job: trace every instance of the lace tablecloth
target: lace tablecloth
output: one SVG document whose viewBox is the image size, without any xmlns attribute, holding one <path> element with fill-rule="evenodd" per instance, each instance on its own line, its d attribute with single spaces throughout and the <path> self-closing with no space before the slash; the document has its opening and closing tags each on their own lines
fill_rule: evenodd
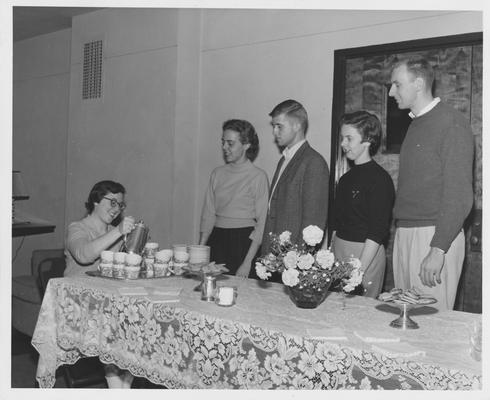
<svg viewBox="0 0 490 400">
<path fill-rule="evenodd" d="M 361 297 L 344 298 L 338 293 L 330 293 L 324 303 L 314 310 L 297 309 L 287 295 L 282 285 L 224 276 L 217 284 L 237 286 L 238 291 L 237 304 L 226 308 L 200 300 L 200 293 L 193 291 L 198 281 L 181 277 L 129 281 L 120 281 L 88 276 L 81 277 L 50 279 L 32 340 L 39 354 L 37 377 L 40 387 L 54 387 L 56 368 L 63 364 L 73 364 L 82 356 L 98 356 L 102 362 L 115 364 L 133 374 L 170 388 L 313 389 L 480 389 L 482 384 L 481 362 L 474 361 L 469 354 L 469 327 L 480 315 L 450 311 L 440 312 L 429 306 L 413 311 L 411 316 L 421 327 L 415 330 L 400 330 L 389 327 L 389 322 L 398 316 L 399 310 L 372 299 Z M 119 288 L 143 288 L 150 294 L 155 290 L 182 288 L 177 303 L 157 303 L 143 295 L 120 295 Z M 401 354 L 388 354 L 379 350 L 384 344 L 369 342 L 362 338 L 362 332 L 369 332 L 382 341 L 394 338 L 400 341 L 390 346 L 399 346 Z M 335 337 L 328 333 L 341 332 L 343 337 Z M 407 346 L 416 352 L 407 352 Z"/>
</svg>

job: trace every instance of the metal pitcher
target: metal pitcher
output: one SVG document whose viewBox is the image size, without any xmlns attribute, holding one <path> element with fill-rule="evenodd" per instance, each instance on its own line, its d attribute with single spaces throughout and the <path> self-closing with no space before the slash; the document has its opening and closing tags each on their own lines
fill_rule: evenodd
<svg viewBox="0 0 490 400">
<path fill-rule="evenodd" d="M 133 253 L 141 255 L 144 249 L 144 247 L 148 239 L 149 229 L 144 223 L 141 219 L 140 221 L 135 224 L 135 228 L 128 234 L 124 235 L 122 247 L 122 251 L 129 253 Z"/>
</svg>

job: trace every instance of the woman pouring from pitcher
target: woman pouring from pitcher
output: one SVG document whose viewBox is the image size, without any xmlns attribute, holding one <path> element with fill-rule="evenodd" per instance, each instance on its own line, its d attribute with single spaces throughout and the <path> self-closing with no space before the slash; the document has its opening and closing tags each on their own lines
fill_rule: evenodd
<svg viewBox="0 0 490 400">
<path fill-rule="evenodd" d="M 100 254 L 105 250 L 118 251 L 121 245 L 123 236 L 131 232 L 135 226 L 135 219 L 130 216 L 122 217 L 121 213 L 127 205 L 124 203 L 125 189 L 120 183 L 108 180 L 104 180 L 95 184 L 91 190 L 86 203 L 87 216 L 79 221 L 73 222 L 68 226 L 65 244 L 66 269 L 63 276 L 81 275 L 90 270 L 97 270 Z M 113 224 L 119 220 L 121 220 L 117 226 Z"/>
<path fill-rule="evenodd" d="M 130 233 L 134 228 L 135 222 L 133 217 L 122 217 L 121 213 L 127 205 L 124 203 L 125 189 L 120 183 L 108 180 L 104 180 L 95 184 L 91 190 L 86 203 L 87 216 L 81 220 L 72 223 L 68 226 L 65 245 L 66 268 L 63 276 L 73 276 L 82 275 L 85 271 L 97 269 L 100 255 L 103 250 L 118 251 L 121 245 L 123 235 Z M 105 377 L 109 388 L 130 388 L 134 377 L 127 371 L 119 369 L 115 364 L 104 364 Z M 117 226 L 112 225 L 120 219 L 122 219 Z"/>
</svg>

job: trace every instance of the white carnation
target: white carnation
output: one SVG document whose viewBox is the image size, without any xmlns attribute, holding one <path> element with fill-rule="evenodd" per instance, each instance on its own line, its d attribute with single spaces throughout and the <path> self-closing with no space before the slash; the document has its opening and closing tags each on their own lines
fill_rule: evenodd
<svg viewBox="0 0 490 400">
<path fill-rule="evenodd" d="M 291 236 L 291 232 L 287 231 L 283 231 L 279 236 L 280 244 L 283 245 L 290 242 Z"/>
<path fill-rule="evenodd" d="M 304 228 L 302 232 L 303 235 L 303 239 L 307 245 L 312 246 L 314 246 L 318 244 L 322 241 L 323 237 L 323 230 L 322 230 L 315 225 L 309 225 L 308 227 Z"/>
<path fill-rule="evenodd" d="M 276 256 L 274 254 L 270 253 L 269 252 L 262 260 L 262 261 L 264 264 L 264 265 L 268 266 L 275 262 L 276 260 Z"/>
<path fill-rule="evenodd" d="M 347 280 L 346 285 L 342 289 L 346 292 L 350 292 L 355 289 L 358 285 L 362 283 L 363 272 L 359 269 L 354 269 L 351 274 L 350 278 Z"/>
<path fill-rule="evenodd" d="M 293 251 L 288 251 L 284 257 L 283 260 L 283 262 L 286 268 L 295 268 L 298 261 L 298 256 L 297 252 Z"/>
<path fill-rule="evenodd" d="M 265 266 L 258 262 L 256 262 L 255 266 L 256 272 L 258 277 L 263 280 L 267 280 L 271 275 L 272 274 L 268 271 L 267 270 Z"/>
<path fill-rule="evenodd" d="M 322 249 L 317 252 L 316 256 L 316 260 L 319 265 L 324 269 L 330 269 L 333 264 L 335 260 L 334 254 L 329 250 L 325 249 Z"/>
<path fill-rule="evenodd" d="M 298 268 L 302 270 L 307 270 L 311 268 L 314 262 L 314 258 L 311 254 L 307 253 L 308 254 L 301 255 L 298 260 Z"/>
<path fill-rule="evenodd" d="M 355 270 L 356 269 L 360 269 L 362 265 L 361 262 L 358 258 L 351 257 L 349 260 L 349 262 Z"/>
<path fill-rule="evenodd" d="M 290 286 L 296 286 L 299 282 L 299 271 L 296 269 L 287 269 L 282 272 L 282 280 L 285 285 Z"/>
</svg>

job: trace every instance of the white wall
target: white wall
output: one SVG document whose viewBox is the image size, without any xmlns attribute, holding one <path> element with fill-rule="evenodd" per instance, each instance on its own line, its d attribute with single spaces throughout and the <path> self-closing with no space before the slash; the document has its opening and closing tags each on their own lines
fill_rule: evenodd
<svg viewBox="0 0 490 400">
<path fill-rule="evenodd" d="M 55 232 L 21 238 L 12 238 L 12 257 L 19 251 L 13 263 L 12 276 L 30 274 L 30 259 L 32 250 L 43 248 L 62 248 L 64 239 L 65 211 L 66 148 L 67 144 L 70 60 L 71 34 L 69 29 L 14 43 L 13 49 L 13 169 L 21 171 L 30 199 L 16 202 L 16 209 L 32 216 L 46 220 L 56 225 Z"/>
<path fill-rule="evenodd" d="M 174 166 L 173 184 L 172 221 L 169 235 L 173 243 L 197 243 L 198 219 L 195 214 L 199 197 L 197 179 L 201 156 L 200 130 L 201 66 L 202 11 L 198 9 L 180 9 L 179 13 L 176 100 L 174 148 Z"/>
<path fill-rule="evenodd" d="M 203 33 L 201 123 L 201 157 L 198 180 L 198 192 L 202 200 L 209 173 L 221 161 L 219 149 L 220 125 L 226 119 L 232 117 L 248 119 L 259 133 L 261 149 L 256 164 L 268 172 L 270 180 L 280 156 L 273 142 L 268 114 L 276 104 L 288 98 L 296 99 L 304 105 L 309 115 L 310 127 L 306 138 L 330 163 L 331 121 L 334 51 L 340 49 L 472 32 L 483 30 L 482 14 L 477 12 L 407 11 L 391 11 L 245 10 L 205 10 L 203 21 Z"/>
<path fill-rule="evenodd" d="M 118 181 L 126 187 L 128 208 L 126 214 L 145 221 L 150 226 L 152 239 L 167 244 L 170 240 L 169 227 L 172 215 L 173 162 L 174 158 L 173 146 L 175 123 L 175 95 L 177 56 L 177 10 L 167 9 L 107 9 L 73 18 L 72 35 L 69 141 L 67 171 L 67 222 L 79 219 L 85 214 L 84 203 L 92 186 L 99 180 L 108 179 Z M 99 39 L 104 40 L 103 87 L 103 99 L 83 101 L 81 97 L 82 67 L 82 51 L 84 43 Z"/>
</svg>

